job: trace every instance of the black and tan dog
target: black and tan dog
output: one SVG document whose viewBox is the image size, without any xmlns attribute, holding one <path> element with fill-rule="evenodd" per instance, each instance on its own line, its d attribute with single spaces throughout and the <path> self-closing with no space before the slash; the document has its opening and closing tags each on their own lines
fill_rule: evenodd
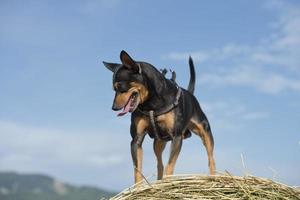
<svg viewBox="0 0 300 200">
<path fill-rule="evenodd" d="M 214 142 L 209 123 L 198 102 L 194 96 L 195 74 L 193 62 L 190 57 L 189 61 L 191 77 L 187 91 L 181 88 L 172 80 L 165 78 L 164 74 L 159 71 L 149 63 L 134 61 L 125 51 L 121 51 L 120 57 L 121 64 L 103 62 L 108 69 L 113 72 L 113 88 L 115 91 L 115 96 L 112 108 L 114 111 L 123 110 L 117 115 L 122 116 L 131 111 L 131 126 L 130 130 L 132 138 L 131 145 L 131 151 L 134 167 L 134 173 L 135 183 L 142 181 L 142 143 L 146 134 L 149 134 L 154 140 L 153 148 L 157 159 L 157 178 L 161 179 L 164 173 L 164 169 L 162 159 L 162 153 L 165 147 L 167 141 L 171 141 L 171 148 L 169 160 L 165 170 L 165 174 L 169 175 L 173 174 L 175 164 L 181 149 L 183 139 L 190 137 L 192 132 L 200 136 L 207 151 L 210 174 L 215 174 L 215 164 L 213 156 L 213 152 Z"/>
</svg>

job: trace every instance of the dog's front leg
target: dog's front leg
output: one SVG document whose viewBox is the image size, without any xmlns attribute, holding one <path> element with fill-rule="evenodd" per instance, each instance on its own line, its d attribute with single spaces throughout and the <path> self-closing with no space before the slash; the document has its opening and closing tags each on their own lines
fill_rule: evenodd
<svg viewBox="0 0 300 200">
<path fill-rule="evenodd" d="M 137 120 L 133 120 L 133 122 L 131 125 L 131 134 L 132 138 L 131 145 L 131 152 L 134 168 L 134 175 L 135 183 L 137 183 L 141 181 L 143 176 L 142 173 L 142 160 L 143 154 L 142 145 L 144 138 L 146 134 L 145 131 L 146 126 L 147 128 L 147 121 L 146 121 L 142 119 L 135 119 Z"/>
<path fill-rule="evenodd" d="M 134 138 L 133 138 L 131 142 L 131 152 L 134 168 L 134 175 L 135 183 L 137 183 L 141 181 L 142 179 L 142 157 L 143 155 L 142 144 L 144 137 L 138 136 Z"/>
<path fill-rule="evenodd" d="M 173 174 L 175 165 L 181 149 L 182 143 L 182 137 L 180 134 L 179 136 L 175 136 L 172 141 L 171 146 L 170 155 L 168 163 L 165 170 L 165 174 L 167 175 L 171 175 Z"/>
<path fill-rule="evenodd" d="M 166 145 L 166 142 L 156 138 L 155 140 L 154 138 L 154 141 L 153 146 L 154 150 L 157 160 L 157 179 L 159 180 L 163 178 L 163 170 L 164 170 L 163 168 L 162 153 Z"/>
</svg>

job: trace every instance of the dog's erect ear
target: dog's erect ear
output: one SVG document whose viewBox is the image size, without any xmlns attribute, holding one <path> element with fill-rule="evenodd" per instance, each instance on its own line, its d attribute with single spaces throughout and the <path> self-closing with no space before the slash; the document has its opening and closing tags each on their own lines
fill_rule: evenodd
<svg viewBox="0 0 300 200">
<path fill-rule="evenodd" d="M 120 54 L 120 59 L 123 65 L 128 69 L 136 72 L 141 73 L 141 69 L 139 65 L 130 57 L 128 53 L 123 50 L 122 50 Z"/>
<path fill-rule="evenodd" d="M 120 54 L 120 59 L 123 65 L 125 65 L 127 67 L 131 67 L 135 65 L 136 65 L 135 61 L 132 59 L 126 51 L 122 50 Z"/>
<path fill-rule="evenodd" d="M 115 72 L 115 71 L 117 68 L 118 66 L 119 68 L 120 64 L 112 63 L 105 62 L 103 61 L 104 66 L 108 69 L 113 72 Z"/>
</svg>

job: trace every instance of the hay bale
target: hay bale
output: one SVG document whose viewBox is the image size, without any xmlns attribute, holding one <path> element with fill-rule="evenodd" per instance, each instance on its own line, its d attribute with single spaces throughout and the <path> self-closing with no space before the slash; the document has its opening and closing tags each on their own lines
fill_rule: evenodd
<svg viewBox="0 0 300 200">
<path fill-rule="evenodd" d="M 270 180 L 252 176 L 239 177 L 228 175 L 205 176 L 195 175 L 183 175 L 179 176 L 171 176 L 167 177 L 162 180 L 151 183 L 144 181 L 144 183 L 139 184 L 125 190 L 111 199 L 112 200 L 160 199 L 195 199 L 217 200 L 256 199 L 277 199 L 296 200 L 300 200 L 300 191 L 296 189 Z"/>
</svg>

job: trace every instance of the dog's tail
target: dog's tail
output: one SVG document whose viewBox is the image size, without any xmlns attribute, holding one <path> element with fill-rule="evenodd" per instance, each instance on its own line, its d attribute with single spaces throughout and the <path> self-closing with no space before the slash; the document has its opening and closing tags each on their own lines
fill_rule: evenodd
<svg viewBox="0 0 300 200">
<path fill-rule="evenodd" d="M 190 77 L 190 79 L 188 87 L 188 91 L 192 94 L 194 93 L 195 85 L 195 71 L 193 61 L 191 55 L 189 58 Z"/>
</svg>

